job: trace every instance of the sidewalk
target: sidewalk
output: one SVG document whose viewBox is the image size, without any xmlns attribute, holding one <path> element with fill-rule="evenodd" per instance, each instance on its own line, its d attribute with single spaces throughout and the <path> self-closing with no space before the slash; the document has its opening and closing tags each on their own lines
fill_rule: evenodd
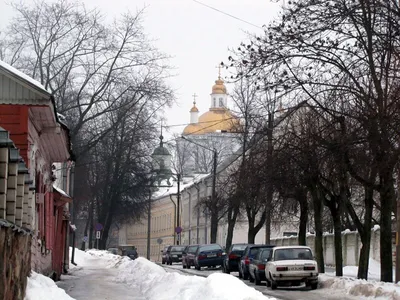
<svg viewBox="0 0 400 300">
<path fill-rule="evenodd" d="M 113 267 L 111 268 L 106 268 L 100 259 L 93 259 L 88 262 L 85 262 L 83 266 L 79 265 L 71 270 L 69 275 L 63 275 L 61 279 L 57 284 L 60 288 L 64 289 L 68 295 L 77 300 L 112 300 L 116 299 L 121 300 L 145 300 L 145 299 L 139 290 L 135 290 L 122 283 L 115 282 L 115 279 L 118 273 L 118 269 Z"/>
</svg>

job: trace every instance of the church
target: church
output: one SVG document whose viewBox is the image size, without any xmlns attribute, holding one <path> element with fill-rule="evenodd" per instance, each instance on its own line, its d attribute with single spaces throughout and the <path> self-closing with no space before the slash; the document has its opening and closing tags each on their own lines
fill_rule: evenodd
<svg viewBox="0 0 400 300">
<path fill-rule="evenodd" d="M 150 239 L 150 259 L 154 261 L 160 261 L 161 250 L 168 245 L 177 244 L 179 238 L 179 244 L 185 245 L 192 244 L 205 244 L 210 242 L 210 215 L 207 209 L 197 205 L 201 199 L 212 196 L 213 167 L 216 165 L 217 182 L 227 171 L 227 167 L 237 158 L 240 147 L 241 124 L 240 120 L 228 107 L 229 96 L 224 82 L 219 75 L 211 89 L 209 110 L 201 115 L 196 105 L 196 95 L 190 112 L 190 123 L 183 129 L 182 138 L 177 139 L 175 160 L 181 177 L 179 187 L 180 199 L 179 208 L 177 199 L 178 189 L 176 178 L 171 187 L 162 187 L 152 194 L 151 202 Z M 140 256 L 147 256 L 148 218 L 144 217 L 139 223 L 122 225 L 119 231 L 119 245 L 133 245 L 137 247 Z M 243 221 L 236 224 L 232 243 L 247 243 L 247 223 Z M 218 225 L 217 242 L 222 246 L 226 246 L 227 224 L 222 218 Z M 256 235 L 256 243 L 263 243 L 265 238 L 264 228 Z M 180 236 L 176 232 L 177 224 L 179 224 Z M 162 147 L 162 138 L 157 151 Z M 177 219 L 179 214 L 179 223 Z"/>
</svg>

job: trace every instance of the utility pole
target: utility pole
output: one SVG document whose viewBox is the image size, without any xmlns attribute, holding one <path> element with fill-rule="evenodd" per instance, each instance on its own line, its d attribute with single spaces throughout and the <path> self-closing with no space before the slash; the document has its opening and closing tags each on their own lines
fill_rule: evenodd
<svg viewBox="0 0 400 300">
<path fill-rule="evenodd" d="M 151 234 L 151 188 L 149 188 L 148 206 L 148 215 L 147 232 L 147 256 L 146 256 L 149 261 L 150 259 L 150 250 L 151 242 L 150 244 Z"/>
<path fill-rule="evenodd" d="M 212 209 L 211 214 L 211 243 L 216 243 L 217 238 L 218 224 L 218 212 L 217 208 L 216 189 L 216 180 L 217 160 L 217 152 L 215 148 L 213 151 L 213 169 L 212 186 L 211 205 Z"/>
<path fill-rule="evenodd" d="M 395 274 L 395 278 L 396 282 L 399 282 L 400 280 L 400 232 L 400 190 L 399 186 L 400 182 L 400 169 L 399 167 L 397 176 L 398 178 L 398 189 L 397 202 L 396 200 L 397 206 L 397 223 L 396 242 L 396 259 Z"/>
<path fill-rule="evenodd" d="M 266 159 L 267 163 L 268 173 L 267 191 L 266 196 L 266 210 L 265 233 L 265 244 L 270 244 L 271 236 L 271 214 L 273 194 L 272 179 L 272 175 L 273 169 L 272 165 L 273 161 L 272 157 L 273 151 L 273 112 L 268 113 L 267 136 L 267 155 Z"/>
<path fill-rule="evenodd" d="M 178 172 L 177 177 L 177 215 L 177 220 L 176 222 L 177 226 L 175 232 L 176 230 L 177 236 L 177 245 L 180 245 L 180 240 L 181 232 L 178 232 L 179 229 L 180 231 L 180 178 L 181 176 Z"/>
</svg>

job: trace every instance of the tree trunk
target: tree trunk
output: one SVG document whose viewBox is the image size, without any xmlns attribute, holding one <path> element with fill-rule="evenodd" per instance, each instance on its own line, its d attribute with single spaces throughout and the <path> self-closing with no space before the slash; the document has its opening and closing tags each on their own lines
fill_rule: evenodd
<svg viewBox="0 0 400 300">
<path fill-rule="evenodd" d="M 323 250 L 323 236 L 322 213 L 322 200 L 318 195 L 318 191 L 314 188 L 312 191 L 312 196 L 314 211 L 314 215 L 315 237 L 315 252 L 316 260 L 318 265 L 318 269 L 319 273 L 325 273 L 324 253 Z"/>
<path fill-rule="evenodd" d="M 217 211 L 213 209 L 213 211 L 211 211 L 210 230 L 210 243 L 215 243 L 217 242 L 218 224 L 218 211 Z"/>
<path fill-rule="evenodd" d="M 333 208 L 332 207 L 331 211 L 334 227 L 334 240 L 335 258 L 335 262 L 336 276 L 343 276 L 343 259 L 342 252 L 341 223 L 339 209 Z M 336 204 L 332 204 L 332 206 L 334 205 Z"/>
<path fill-rule="evenodd" d="M 300 188 L 297 192 L 297 201 L 299 202 L 300 208 L 300 220 L 298 238 L 298 244 L 301 245 L 306 245 L 306 236 L 308 217 L 308 209 L 307 194 L 305 190 Z"/>
<path fill-rule="evenodd" d="M 232 212 L 228 213 L 228 224 L 226 242 L 226 249 L 230 249 L 229 248 L 232 244 L 234 229 L 236 222 L 239 210 L 238 206 L 230 209 L 231 211 Z"/>
<path fill-rule="evenodd" d="M 248 238 L 248 243 L 251 244 L 255 244 L 255 239 L 257 234 L 265 223 L 266 217 L 266 212 L 265 210 L 262 214 L 260 219 L 256 226 L 255 223 L 255 217 L 251 219 L 252 220 L 247 223 L 249 223 Z"/>
<path fill-rule="evenodd" d="M 380 233 L 380 246 L 381 268 L 381 281 L 388 282 L 393 282 L 392 261 L 392 222 L 391 218 L 392 212 L 392 207 L 394 195 L 393 181 L 392 174 L 387 170 L 386 173 L 380 176 L 382 189 L 380 191 L 381 206 Z"/>
<path fill-rule="evenodd" d="M 357 276 L 359 279 L 363 279 L 367 280 L 368 278 L 369 259 L 371 238 L 372 217 L 373 209 L 373 187 L 365 187 L 365 208 L 364 225 L 362 230 L 359 229 L 359 232 L 362 244 L 362 247 L 360 251 L 359 264 L 358 272 Z"/>
</svg>

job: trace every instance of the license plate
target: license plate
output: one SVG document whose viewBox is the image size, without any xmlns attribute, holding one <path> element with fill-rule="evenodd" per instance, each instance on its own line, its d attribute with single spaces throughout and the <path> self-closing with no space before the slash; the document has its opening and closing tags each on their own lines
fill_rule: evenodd
<svg viewBox="0 0 400 300">
<path fill-rule="evenodd" d="M 218 255 L 214 254 L 208 254 L 207 257 L 216 257 Z"/>
<path fill-rule="evenodd" d="M 290 267 L 289 270 L 294 271 L 300 271 L 304 269 L 303 267 Z"/>
</svg>

